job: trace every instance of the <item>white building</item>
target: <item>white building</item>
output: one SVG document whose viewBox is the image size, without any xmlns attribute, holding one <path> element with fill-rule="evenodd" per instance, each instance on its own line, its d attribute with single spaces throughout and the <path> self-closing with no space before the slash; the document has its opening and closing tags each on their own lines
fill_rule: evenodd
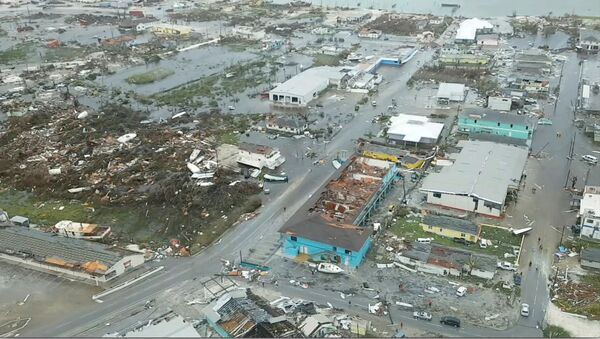
<svg viewBox="0 0 600 339">
<path fill-rule="evenodd" d="M 266 129 L 273 131 L 286 133 L 291 134 L 296 134 L 296 135 L 304 133 L 308 128 L 308 123 L 304 120 L 299 119 L 294 117 L 289 117 L 281 116 L 268 119 L 266 122 Z"/>
<path fill-rule="evenodd" d="M 53 234 L 18 226 L 0 227 L 0 258 L 26 267 L 93 283 L 103 283 L 111 280 L 143 264 L 145 259 L 143 254 L 79 239 L 60 237 Z"/>
<path fill-rule="evenodd" d="M 585 186 L 583 195 L 580 206 L 579 215 L 581 219 L 581 230 L 580 237 L 587 237 L 600 240 L 600 186 Z"/>
<path fill-rule="evenodd" d="M 512 99 L 507 97 L 503 97 L 492 96 L 488 97 L 488 108 L 493 110 L 504 111 L 510 111 L 512 106 Z"/>
<path fill-rule="evenodd" d="M 440 123 L 431 122 L 429 118 L 425 116 L 403 114 L 391 117 L 388 125 L 387 134 L 388 142 L 392 144 L 408 146 L 434 146 L 438 142 L 441 132 L 444 128 L 444 124 Z"/>
<path fill-rule="evenodd" d="M 104 238 L 111 232 L 111 228 L 106 226 L 100 226 L 96 224 L 80 223 L 67 220 L 64 220 L 57 223 L 54 227 L 54 229 L 59 235 L 70 238 L 75 238 L 87 240 L 100 240 Z"/>
<path fill-rule="evenodd" d="M 477 46 L 485 49 L 486 48 L 497 48 L 499 45 L 499 39 L 498 34 L 478 34 L 476 38 Z"/>
<path fill-rule="evenodd" d="M 451 102 L 464 102 L 467 92 L 465 84 L 453 83 L 440 83 L 439 86 L 438 91 L 436 96 L 438 103 L 443 104 L 447 104 Z"/>
<path fill-rule="evenodd" d="M 600 50 L 600 31 L 582 28 L 580 31 L 579 42 L 577 48 L 581 51 L 587 53 L 598 53 Z"/>
<path fill-rule="evenodd" d="M 373 29 L 363 29 L 359 32 L 358 36 L 361 38 L 378 39 L 381 37 L 382 33 L 382 31 Z"/>
<path fill-rule="evenodd" d="M 330 85 L 338 86 L 346 75 L 344 67 L 336 67 L 325 66 L 319 67 L 311 68 L 295 76 L 273 89 L 269 93 L 269 97 L 273 104 L 282 105 L 298 106 L 302 107 L 306 106 L 309 102 L 318 97 L 319 93 L 326 89 Z"/>
<path fill-rule="evenodd" d="M 460 43 L 465 44 L 476 43 L 476 38 L 478 33 L 483 34 L 491 33 L 493 30 L 493 25 L 487 21 L 476 18 L 472 18 L 463 21 L 460 25 L 456 33 L 455 39 L 455 43 Z"/>
<path fill-rule="evenodd" d="M 284 163 L 286 159 L 280 152 L 279 150 L 271 147 L 247 143 L 241 143 L 239 146 L 239 150 L 237 162 L 241 164 L 260 169 L 264 167 L 273 170 Z"/>
<path fill-rule="evenodd" d="M 498 217 L 502 216 L 508 190 L 518 190 L 528 154 L 528 148 L 485 141 L 463 141 L 458 142 L 458 147 L 462 148 L 459 154 L 451 156 L 456 159 L 451 166 L 444 167 L 439 173 L 432 173 L 425 178 L 420 191 L 427 194 L 427 203 L 459 210 L 467 211 L 493 217 Z"/>
</svg>

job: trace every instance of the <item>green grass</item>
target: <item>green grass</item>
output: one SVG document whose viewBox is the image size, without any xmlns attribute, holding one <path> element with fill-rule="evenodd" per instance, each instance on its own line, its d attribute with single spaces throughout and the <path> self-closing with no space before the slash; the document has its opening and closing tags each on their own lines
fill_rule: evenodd
<svg viewBox="0 0 600 339">
<path fill-rule="evenodd" d="M 150 71 L 138 74 L 133 75 L 127 78 L 126 81 L 131 84 L 135 84 L 138 85 L 143 84 L 147 84 L 162 80 L 175 73 L 174 71 L 167 69 L 159 68 Z"/>
<path fill-rule="evenodd" d="M 472 244 L 468 246 L 454 242 L 453 239 L 424 231 L 420 225 L 421 219 L 417 217 L 411 218 L 402 218 L 390 227 L 391 232 L 410 241 L 414 241 L 418 238 L 432 238 L 434 244 L 485 254 L 492 255 L 503 258 L 504 253 L 513 253 L 513 246 L 520 246 L 521 237 L 515 237 L 507 230 L 486 226 L 482 226 L 481 238 L 492 240 L 493 245 L 486 248 L 481 248 L 476 244 Z"/>
<path fill-rule="evenodd" d="M 60 62 L 71 61 L 83 57 L 87 54 L 87 50 L 84 48 L 62 47 L 57 48 L 47 49 L 44 55 L 45 62 Z"/>
<path fill-rule="evenodd" d="M 235 145 L 239 144 L 239 134 L 237 134 L 232 132 L 228 132 L 218 136 L 219 144 L 230 144 Z"/>
<path fill-rule="evenodd" d="M 340 57 L 336 55 L 335 56 L 323 54 L 319 54 L 315 56 L 314 55 L 313 60 L 314 66 L 338 66 L 340 61 Z"/>
<path fill-rule="evenodd" d="M 20 43 L 10 48 L 0 52 L 0 64 L 6 64 L 14 62 L 19 62 L 25 61 L 34 50 L 34 43 Z"/>
<path fill-rule="evenodd" d="M 159 95 L 152 96 L 161 104 L 166 105 L 171 105 L 192 104 L 195 97 L 210 98 L 213 96 L 213 88 L 219 79 L 216 75 L 212 75 L 192 84 L 180 87 Z"/>
<path fill-rule="evenodd" d="M 544 327 L 543 334 L 544 338 L 567 338 L 572 337 L 570 333 L 562 327 L 554 325 L 550 325 L 545 328 Z"/>
</svg>

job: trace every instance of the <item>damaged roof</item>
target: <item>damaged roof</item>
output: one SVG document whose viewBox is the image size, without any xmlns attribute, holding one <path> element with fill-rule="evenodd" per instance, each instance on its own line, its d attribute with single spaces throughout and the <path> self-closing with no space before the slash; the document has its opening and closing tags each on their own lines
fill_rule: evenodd
<svg viewBox="0 0 600 339">
<path fill-rule="evenodd" d="M 458 146 L 463 148 L 457 156 L 453 165 L 444 168 L 438 173 L 432 173 L 424 179 L 421 191 L 471 196 L 498 204 L 503 204 L 509 188 L 517 186 L 520 181 L 528 155 L 527 148 L 484 141 L 459 141 Z"/>
<path fill-rule="evenodd" d="M 347 224 L 340 224 L 332 220 L 315 213 L 302 221 L 292 224 L 283 226 L 279 231 L 288 235 L 300 237 L 322 243 L 357 252 L 361 249 L 371 234 L 370 228 L 357 227 Z"/>
<path fill-rule="evenodd" d="M 287 127 L 291 128 L 302 129 L 307 123 L 298 118 L 294 117 L 282 116 L 278 116 L 272 118 L 268 120 L 269 123 L 281 127 Z"/>
<path fill-rule="evenodd" d="M 268 146 L 244 142 L 240 142 L 242 143 L 239 143 L 239 149 L 242 150 L 252 153 L 268 155 L 274 151 L 274 149 Z"/>
<path fill-rule="evenodd" d="M 491 109 L 477 108 L 467 108 L 459 114 L 460 117 L 472 119 L 476 119 L 484 121 L 497 122 L 505 124 L 510 124 L 528 126 L 532 126 L 533 124 L 529 118 L 525 115 L 519 115 L 511 113 L 504 113 L 496 111 Z"/>
<path fill-rule="evenodd" d="M 14 227 L 0 227 L 0 252 L 6 253 L 12 255 L 18 255 L 25 254 L 39 262 L 51 261 L 56 262 L 62 260 L 68 264 L 77 265 L 81 265 L 91 262 L 98 262 L 110 268 L 125 256 L 115 251 L 110 247 L 97 243 L 78 239 L 62 237 L 24 227 L 12 226 Z"/>
<path fill-rule="evenodd" d="M 581 30 L 580 28 L 580 42 L 600 42 L 600 32 L 599 30 L 587 29 L 582 28 Z"/>
<path fill-rule="evenodd" d="M 444 216 L 440 216 L 428 214 L 424 217 L 423 222 L 426 225 L 444 228 L 457 231 L 474 235 L 479 235 L 479 227 L 474 223 L 468 220 L 461 219 L 457 218 Z"/>
</svg>

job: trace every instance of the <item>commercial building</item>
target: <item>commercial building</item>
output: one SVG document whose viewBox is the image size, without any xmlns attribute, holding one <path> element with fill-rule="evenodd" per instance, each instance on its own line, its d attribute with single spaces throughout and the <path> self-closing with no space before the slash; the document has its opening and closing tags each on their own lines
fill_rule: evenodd
<svg viewBox="0 0 600 339">
<path fill-rule="evenodd" d="M 466 88 L 464 84 L 454 83 L 440 83 L 436 97 L 439 104 L 448 104 L 451 102 L 463 102 L 465 99 L 467 93 Z"/>
<path fill-rule="evenodd" d="M 600 62 L 596 60 L 592 60 L 590 59 L 583 61 L 582 69 L 581 76 L 582 74 L 580 97 L 580 108 L 587 113 L 598 114 L 600 113 Z"/>
<path fill-rule="evenodd" d="M 459 238 L 474 243 L 478 242 L 480 231 L 480 227 L 476 224 L 468 220 L 445 216 L 441 216 L 428 214 L 423 219 L 421 226 L 424 231 L 450 238 Z"/>
<path fill-rule="evenodd" d="M 498 112 L 490 109 L 470 108 L 461 112 L 458 117 L 458 131 L 470 134 L 491 134 L 526 140 L 531 140 L 535 126 L 528 116 L 515 114 Z"/>
<path fill-rule="evenodd" d="M 301 333 L 286 318 L 285 314 L 282 310 L 271 307 L 268 301 L 256 295 L 249 289 L 239 288 L 228 292 L 224 294 L 204 308 L 203 312 L 210 327 L 217 332 L 220 337 L 227 338 L 237 338 L 241 337 L 250 338 L 277 338 L 300 337 Z"/>
<path fill-rule="evenodd" d="M 274 170 L 285 162 L 285 158 L 278 149 L 266 146 L 243 142 L 239 144 L 239 151 L 237 159 L 238 163 L 252 167 L 257 168 L 262 170 L 263 166 L 269 169 Z"/>
<path fill-rule="evenodd" d="M 598 248 L 592 248 L 588 247 L 583 249 L 582 250 L 580 254 L 581 258 L 581 266 L 585 268 L 596 269 L 600 269 L 600 249 Z"/>
<path fill-rule="evenodd" d="M 494 110 L 501 111 L 505 111 L 507 112 L 511 110 L 512 106 L 512 100 L 510 97 L 494 96 L 489 96 L 487 102 L 487 108 Z"/>
<path fill-rule="evenodd" d="M 59 237 L 51 233 L 47 233 L 28 228 L 15 226 L 0 226 L 0 258 L 23 266 L 94 283 L 103 283 L 111 280 L 138 266 L 142 265 L 145 261 L 144 255 L 142 254 L 79 239 Z"/>
<path fill-rule="evenodd" d="M 582 198 L 580 204 L 580 209 L 578 215 L 581 220 L 581 231 L 580 236 L 598 240 L 600 240 L 600 186 L 585 186 Z"/>
<path fill-rule="evenodd" d="M 294 117 L 282 116 L 278 116 L 267 119 L 266 124 L 266 129 L 270 131 L 280 132 L 290 134 L 294 134 L 296 135 L 304 133 L 308 128 L 308 124 L 305 120 Z"/>
<path fill-rule="evenodd" d="M 521 94 L 531 97 L 545 97 L 549 92 L 550 87 L 547 79 L 535 76 L 528 76 L 524 74 L 519 73 L 519 77 L 516 78 L 509 81 L 509 86 L 507 92 L 512 94 L 515 90 L 523 93 Z"/>
<path fill-rule="evenodd" d="M 506 199 L 508 192 L 518 190 L 528 155 L 527 148 L 501 144 L 485 141 L 463 141 L 458 142 L 458 147 L 462 148 L 459 154 L 455 155 L 455 162 L 450 166 L 445 167 L 438 173 L 432 173 L 426 177 L 420 190 L 427 194 L 427 203 L 480 214 L 493 217 L 501 217 L 504 211 Z"/>
<path fill-rule="evenodd" d="M 488 34 L 493 32 L 493 25 L 487 21 L 476 18 L 470 18 L 472 19 L 467 19 L 460 23 L 459 27 L 457 30 L 455 38 L 455 43 L 460 44 L 470 44 L 475 43 L 478 34 Z"/>
<path fill-rule="evenodd" d="M 483 49 L 494 49 L 498 47 L 499 45 L 499 38 L 498 34 L 478 34 L 476 40 L 478 48 L 479 47 Z"/>
<path fill-rule="evenodd" d="M 390 118 L 387 129 L 387 142 L 394 145 L 421 147 L 434 147 L 438 142 L 445 124 L 432 122 L 428 117 L 415 115 L 401 114 Z"/>
<path fill-rule="evenodd" d="M 338 86 L 347 75 L 343 67 L 336 67 L 325 66 L 319 67 L 311 68 L 295 76 L 273 89 L 269 93 L 269 97 L 273 104 L 280 105 L 298 106 L 302 107 L 306 106 L 309 102 L 318 97 L 319 93 L 326 89 L 329 85 Z"/>
<path fill-rule="evenodd" d="M 370 216 L 374 212 L 389 190 L 398 172 L 396 165 L 390 162 L 356 156 L 352 156 L 337 172 L 334 179 L 324 185 L 319 194 L 315 195 L 316 199 L 308 202 L 309 208 L 303 209 L 278 231 L 282 234 L 283 254 L 288 257 L 310 259 L 314 261 L 331 261 L 350 269 L 355 268 L 361 263 L 370 246 L 373 229 L 367 226 Z"/>
<path fill-rule="evenodd" d="M 536 75 L 547 75 L 551 73 L 553 65 L 553 61 L 550 57 L 539 50 L 535 50 L 531 50 L 525 51 L 515 54 L 514 59 L 514 68 L 518 74 L 526 73 Z"/>
<path fill-rule="evenodd" d="M 586 53 L 598 53 L 600 49 L 600 31 L 597 30 L 581 28 L 579 38 L 579 42 L 577 46 L 578 51 Z"/>
</svg>

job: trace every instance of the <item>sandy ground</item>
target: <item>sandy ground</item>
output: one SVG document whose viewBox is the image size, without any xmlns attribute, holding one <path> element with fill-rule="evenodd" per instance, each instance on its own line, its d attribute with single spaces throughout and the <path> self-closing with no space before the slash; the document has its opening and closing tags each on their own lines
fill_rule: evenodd
<svg viewBox="0 0 600 339">
<path fill-rule="evenodd" d="M 74 311 L 78 310 L 82 311 L 94 305 L 90 297 L 96 289 L 92 286 L 72 281 L 45 273 L 30 270 L 0 261 L 0 323 L 4 323 L 14 319 L 32 317 L 30 323 L 20 334 L 26 336 L 29 329 L 51 322 L 64 320 L 64 310 Z M 23 305 L 19 305 L 28 295 L 29 296 Z"/>
<path fill-rule="evenodd" d="M 600 321 L 595 321 L 586 319 L 567 313 L 561 312 L 559 308 L 550 302 L 547 312 L 547 319 L 548 324 L 562 327 L 570 333 L 574 337 L 591 337 L 600 334 Z"/>
</svg>

